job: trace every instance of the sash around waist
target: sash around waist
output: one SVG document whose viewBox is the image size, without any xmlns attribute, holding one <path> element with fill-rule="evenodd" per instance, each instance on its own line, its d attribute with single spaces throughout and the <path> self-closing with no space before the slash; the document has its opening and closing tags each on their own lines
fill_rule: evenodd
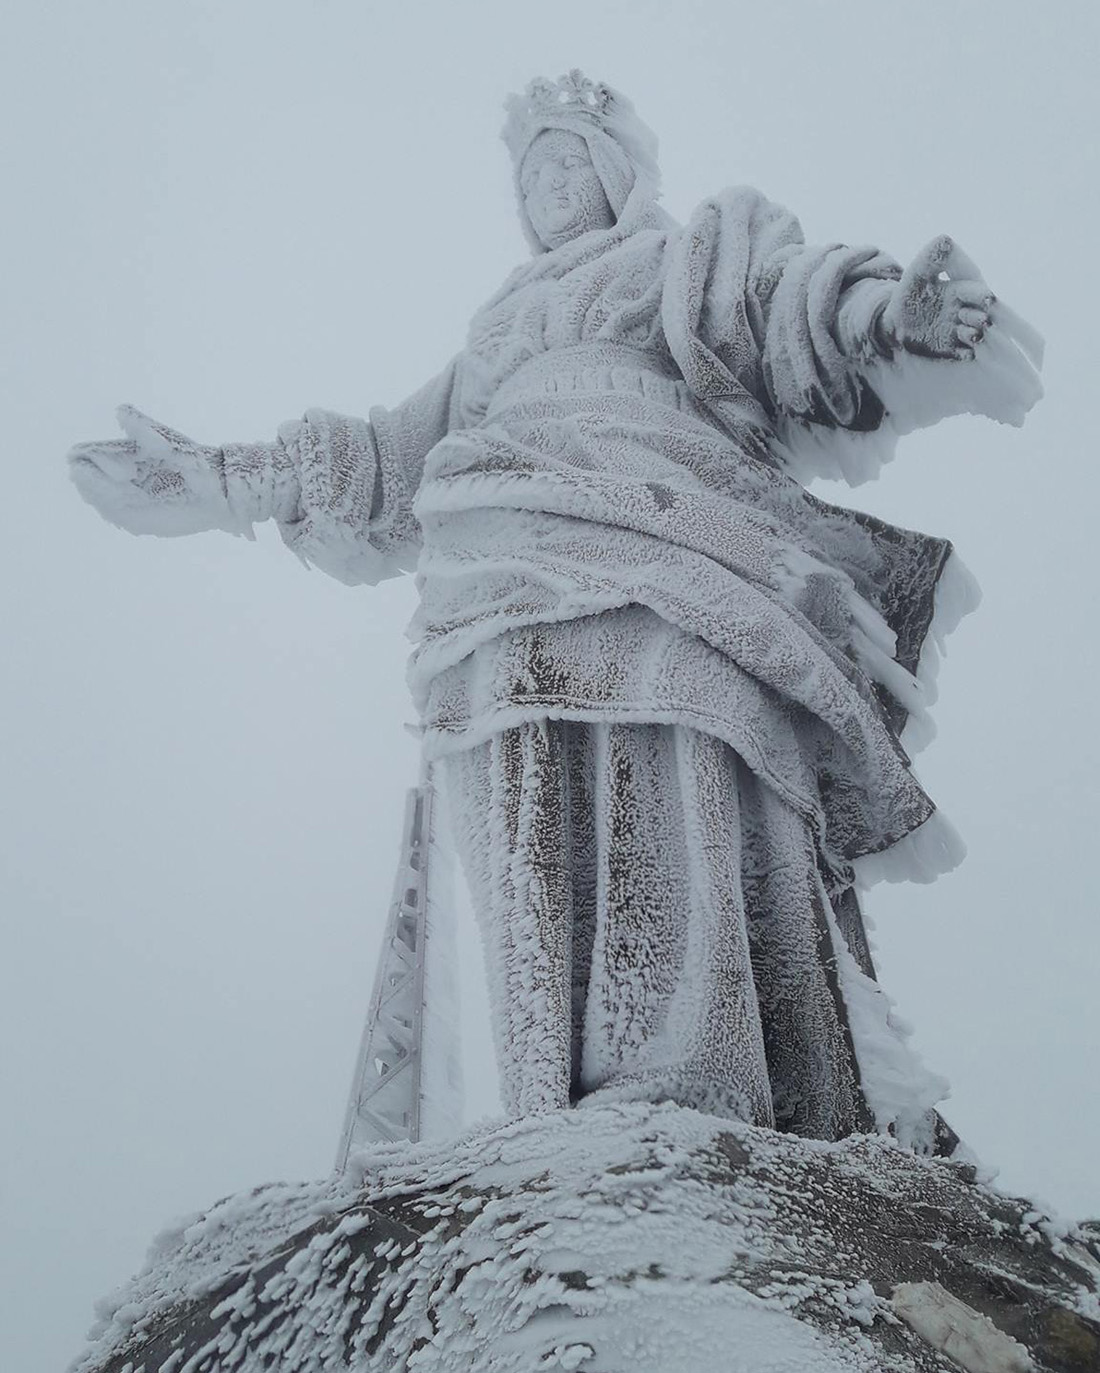
<svg viewBox="0 0 1100 1373">
<path fill-rule="evenodd" d="M 594 342 L 547 350 L 526 360 L 497 388 L 488 408 L 489 415 L 528 399 L 558 394 L 624 392 L 642 396 L 646 399 L 681 410 L 698 412 L 695 398 L 669 358 L 659 353 L 612 343 Z"/>
</svg>

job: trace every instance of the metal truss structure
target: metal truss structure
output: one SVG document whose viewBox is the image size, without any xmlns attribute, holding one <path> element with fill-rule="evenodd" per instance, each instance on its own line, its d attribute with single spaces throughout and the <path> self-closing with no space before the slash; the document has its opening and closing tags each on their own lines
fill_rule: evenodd
<svg viewBox="0 0 1100 1373">
<path fill-rule="evenodd" d="M 433 792 L 426 783 L 408 791 L 401 851 L 390 911 L 348 1105 L 337 1160 L 337 1169 L 343 1171 L 350 1153 L 375 1141 L 419 1140 L 421 1131 L 425 1006 L 425 968 L 429 890 L 428 860 L 431 847 Z"/>
</svg>

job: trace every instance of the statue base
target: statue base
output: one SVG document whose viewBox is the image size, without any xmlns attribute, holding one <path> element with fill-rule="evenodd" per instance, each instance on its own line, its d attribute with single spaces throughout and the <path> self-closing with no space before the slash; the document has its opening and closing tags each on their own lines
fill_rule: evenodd
<svg viewBox="0 0 1100 1373">
<path fill-rule="evenodd" d="M 883 1138 L 862 1135 L 832 1145 L 756 1129 L 672 1106 L 605 1105 L 482 1127 L 444 1143 L 381 1146 L 354 1159 L 346 1176 L 313 1185 L 272 1185 L 229 1198 L 155 1243 L 147 1269 L 114 1299 L 72 1373 L 315 1373 L 336 1369 L 367 1373 L 524 1373 L 555 1369 L 600 1373 L 854 1373 L 1021 1373 L 1028 1369 L 1073 1373 L 1100 1370 L 1100 1226 L 1061 1227 L 1029 1206 L 983 1186 L 967 1165 L 919 1158 Z"/>
</svg>

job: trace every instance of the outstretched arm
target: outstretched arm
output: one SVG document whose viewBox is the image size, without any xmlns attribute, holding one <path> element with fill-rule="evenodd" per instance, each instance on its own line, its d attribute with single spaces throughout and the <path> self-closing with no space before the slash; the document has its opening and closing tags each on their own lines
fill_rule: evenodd
<svg viewBox="0 0 1100 1373">
<path fill-rule="evenodd" d="M 106 519 L 133 533 L 172 536 L 217 529 L 251 537 L 253 524 L 274 518 L 287 544 L 304 560 L 350 584 L 375 582 L 414 565 L 421 535 L 411 508 L 427 454 L 456 420 L 455 363 L 392 412 L 378 407 L 367 421 L 320 410 L 309 410 L 302 419 L 281 426 L 273 442 L 204 446 L 125 405 L 118 412 L 125 439 L 77 445 L 69 456 L 72 477 L 80 492 Z"/>
<path fill-rule="evenodd" d="M 838 311 L 837 330 L 843 348 L 851 355 L 890 357 L 900 350 L 929 359 L 970 361 L 994 324 L 1017 345 L 1026 360 L 1038 368 L 1043 352 L 1041 337 L 992 293 L 974 262 L 948 235 L 941 235 L 922 248 L 897 282 L 863 280 L 847 291 Z"/>
<path fill-rule="evenodd" d="M 843 298 L 837 316 L 837 337 L 858 381 L 883 409 L 882 428 L 887 439 L 960 413 L 982 415 L 1017 427 L 1043 393 L 1039 377 L 1043 352 L 1043 338 L 991 291 L 974 261 L 949 237 L 942 234 L 921 250 L 896 282 L 860 282 Z"/>
<path fill-rule="evenodd" d="M 770 277 L 770 291 L 762 302 L 763 378 L 789 466 L 801 476 L 843 476 L 853 484 L 871 477 L 891 454 L 898 436 L 961 413 L 977 414 L 1018 426 L 1043 392 L 1038 377 L 1043 345 L 1038 334 L 994 296 L 973 261 L 947 236 L 940 236 L 922 249 L 904 271 L 873 250 L 842 247 L 785 249 Z"/>
<path fill-rule="evenodd" d="M 956 413 L 975 413 L 1018 425 L 1041 394 L 1037 373 L 1041 348 L 1039 337 L 991 294 L 973 263 L 945 236 L 933 241 L 904 272 L 893 259 L 871 247 L 807 246 L 797 218 L 753 189 L 742 187 L 723 192 L 702 204 L 672 247 L 661 309 L 666 341 L 689 387 L 723 422 L 743 432 L 751 426 L 787 468 L 806 480 L 820 475 L 865 481 L 891 456 L 897 436 Z"/>
</svg>

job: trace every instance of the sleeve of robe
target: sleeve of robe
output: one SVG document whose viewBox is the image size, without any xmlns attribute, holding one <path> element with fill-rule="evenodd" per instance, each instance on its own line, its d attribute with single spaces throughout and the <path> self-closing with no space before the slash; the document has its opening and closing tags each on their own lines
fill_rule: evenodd
<svg viewBox="0 0 1100 1373">
<path fill-rule="evenodd" d="M 451 427 L 456 411 L 456 361 L 393 410 L 375 406 L 368 421 L 319 409 L 308 410 L 303 419 L 280 427 L 279 440 L 296 469 L 300 491 L 296 511 L 278 522 L 283 539 L 301 559 L 349 585 L 372 584 L 412 569 L 419 553 L 422 532 L 411 508 L 421 479 L 426 456 Z"/>
<path fill-rule="evenodd" d="M 888 409 L 883 378 L 899 365 L 879 342 L 878 321 L 901 274 L 896 262 L 872 248 L 807 247 L 796 218 L 752 189 L 734 189 L 702 204 L 674 245 L 664 286 L 662 317 L 667 343 L 688 385 L 730 434 L 734 450 L 784 469 L 791 480 L 842 475 L 853 483 L 867 478 L 889 452 L 898 430 Z M 905 748 L 918 747 L 932 729 L 923 708 L 933 699 L 937 644 L 977 602 L 977 587 L 946 540 L 896 527 L 866 514 L 827 504 L 803 491 L 820 567 L 850 579 L 849 652 L 877 685 L 884 716 L 898 737 L 908 724 Z M 945 372 L 972 370 L 965 364 L 931 363 Z M 801 610 L 800 597 L 792 592 L 792 609 Z"/>
<path fill-rule="evenodd" d="M 751 188 L 734 188 L 704 202 L 687 225 L 674 251 L 665 289 L 663 315 L 669 344 L 690 386 L 720 414 L 744 423 L 749 414 L 770 435 L 773 451 L 798 478 L 841 477 L 853 485 L 873 477 L 892 455 L 897 436 L 959 412 L 980 414 L 1018 425 L 1041 393 L 1036 372 L 1009 332 L 994 324 L 970 361 L 919 358 L 887 344 L 879 324 L 902 272 L 895 260 L 871 247 L 806 245 L 798 219 Z"/>
</svg>

